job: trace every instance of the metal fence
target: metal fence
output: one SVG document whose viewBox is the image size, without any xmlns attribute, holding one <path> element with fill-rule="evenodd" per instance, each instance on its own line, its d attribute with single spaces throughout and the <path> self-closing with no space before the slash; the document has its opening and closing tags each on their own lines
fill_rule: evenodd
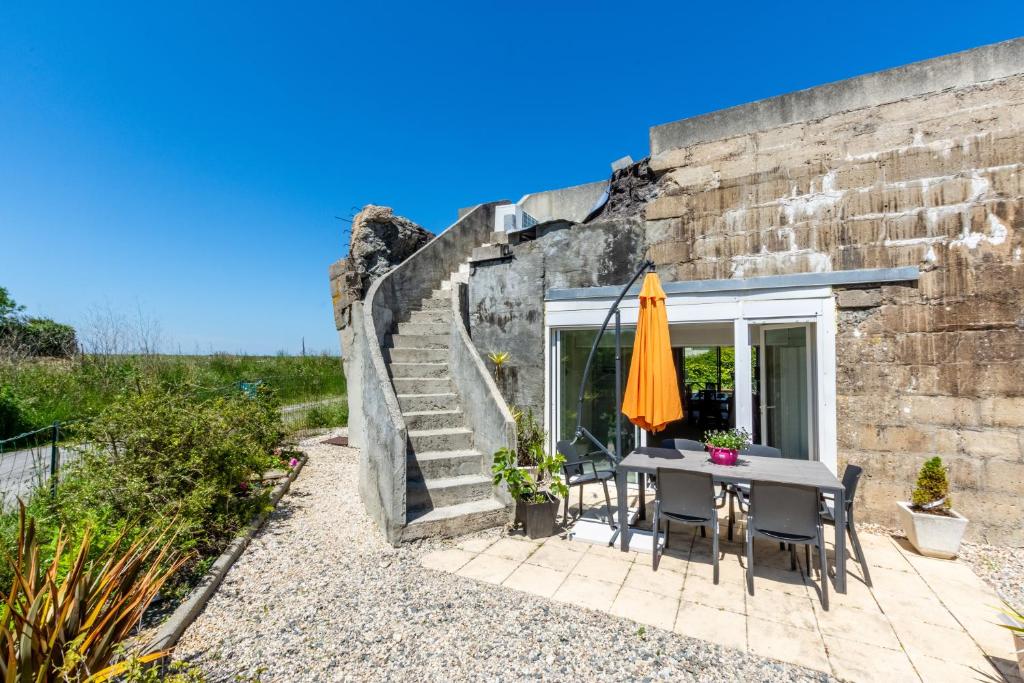
<svg viewBox="0 0 1024 683">
<path fill-rule="evenodd" d="M 31 497 L 40 490 L 55 491 L 62 463 L 77 455 L 76 448 L 61 443 L 66 428 L 70 423 L 56 422 L 50 426 L 23 433 L 0 441 L 0 508 L 4 513 L 17 508 L 18 499 L 28 504 Z"/>
</svg>

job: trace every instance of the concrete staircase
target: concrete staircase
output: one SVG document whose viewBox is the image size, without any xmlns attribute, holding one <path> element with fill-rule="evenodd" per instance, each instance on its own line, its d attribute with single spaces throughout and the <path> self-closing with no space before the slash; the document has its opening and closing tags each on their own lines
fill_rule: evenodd
<svg viewBox="0 0 1024 683">
<path fill-rule="evenodd" d="M 500 525 L 507 521 L 507 508 L 494 495 L 489 471 L 490 455 L 475 450 L 472 428 L 466 423 L 459 396 L 450 379 L 448 363 L 452 313 L 450 281 L 446 281 L 409 316 L 386 341 L 384 357 L 408 432 L 407 479 L 407 525 L 402 536 L 405 540 L 441 535 L 452 536 Z"/>
</svg>

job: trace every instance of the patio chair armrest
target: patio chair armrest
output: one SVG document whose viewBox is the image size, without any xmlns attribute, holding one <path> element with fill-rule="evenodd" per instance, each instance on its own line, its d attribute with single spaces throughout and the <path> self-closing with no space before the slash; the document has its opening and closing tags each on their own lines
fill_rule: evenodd
<svg viewBox="0 0 1024 683">
<path fill-rule="evenodd" d="M 727 501 L 728 491 L 724 486 L 718 495 L 713 498 L 715 502 L 715 508 L 723 508 Z"/>
<path fill-rule="evenodd" d="M 569 468 L 579 466 L 580 475 L 586 476 L 585 469 L 588 464 L 592 472 L 590 473 L 596 480 L 597 474 L 596 465 L 592 460 L 586 459 L 580 459 L 563 463 L 563 474 L 567 483 L 570 477 Z"/>
<path fill-rule="evenodd" d="M 742 492 L 738 487 L 734 486 L 730 486 L 730 488 L 737 501 L 740 511 L 746 514 L 749 514 L 749 504 L 745 500 L 744 496 Z"/>
</svg>

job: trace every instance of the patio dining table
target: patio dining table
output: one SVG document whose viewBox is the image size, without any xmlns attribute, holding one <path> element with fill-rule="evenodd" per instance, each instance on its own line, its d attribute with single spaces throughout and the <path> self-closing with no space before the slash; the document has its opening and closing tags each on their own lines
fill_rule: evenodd
<svg viewBox="0 0 1024 683">
<path fill-rule="evenodd" d="M 658 468 L 710 473 L 716 483 L 724 484 L 762 482 L 810 486 L 835 496 L 835 529 L 845 529 L 845 489 L 840 480 L 823 463 L 815 461 L 741 455 L 736 465 L 728 466 L 713 463 L 706 452 L 645 447 L 639 447 L 618 463 L 616 470 L 617 520 L 628 520 L 627 475 L 631 472 L 637 473 L 642 507 L 645 475 L 654 475 Z M 845 556 L 845 533 L 839 532 L 835 536 L 835 590 L 840 593 L 846 593 Z M 630 530 L 628 523 L 618 530 L 618 539 L 622 552 L 628 551 Z"/>
</svg>

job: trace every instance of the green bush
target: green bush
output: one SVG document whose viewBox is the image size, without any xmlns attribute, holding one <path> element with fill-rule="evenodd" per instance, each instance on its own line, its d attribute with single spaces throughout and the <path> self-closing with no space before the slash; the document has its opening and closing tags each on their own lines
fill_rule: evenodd
<svg viewBox="0 0 1024 683">
<path fill-rule="evenodd" d="M 915 507 L 931 509 L 939 508 L 948 510 L 952 505 L 952 498 L 949 493 L 949 484 L 946 470 L 942 463 L 941 458 L 936 456 L 926 461 L 921 468 L 912 496 L 912 502 Z"/>
<path fill-rule="evenodd" d="M 21 402 L 9 386 L 0 385 L 0 438 L 16 435 L 27 430 L 28 423 L 25 418 Z"/>
</svg>

